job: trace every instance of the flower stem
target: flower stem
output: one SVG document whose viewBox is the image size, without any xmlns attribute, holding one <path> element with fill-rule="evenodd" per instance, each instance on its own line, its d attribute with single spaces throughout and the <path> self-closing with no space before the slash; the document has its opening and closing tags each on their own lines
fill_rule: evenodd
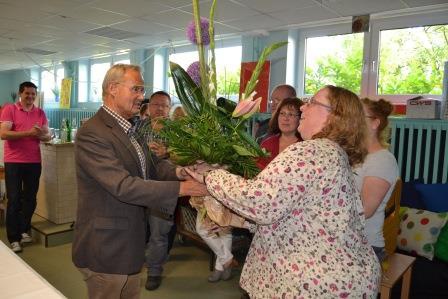
<svg viewBox="0 0 448 299">
<path fill-rule="evenodd" d="M 213 0 L 212 5 L 210 11 L 209 25 L 210 47 L 211 61 L 210 59 L 211 73 L 210 80 L 211 78 L 210 92 L 211 100 L 215 103 L 216 103 L 217 95 L 217 83 L 216 64 L 215 49 L 214 28 L 214 17 L 216 5 L 216 0 Z"/>
<path fill-rule="evenodd" d="M 209 100 L 209 94 L 208 79 L 206 65 L 204 49 L 201 32 L 200 12 L 199 9 L 199 0 L 193 0 L 193 12 L 196 32 L 196 36 L 198 49 L 200 67 L 201 81 L 201 87 L 203 95 L 206 100 Z"/>
</svg>

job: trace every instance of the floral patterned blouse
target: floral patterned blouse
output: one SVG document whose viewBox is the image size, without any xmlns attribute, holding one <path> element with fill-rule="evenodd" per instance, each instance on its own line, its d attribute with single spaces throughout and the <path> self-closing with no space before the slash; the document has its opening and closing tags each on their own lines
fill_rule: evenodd
<svg viewBox="0 0 448 299">
<path fill-rule="evenodd" d="M 212 196 L 237 213 L 257 223 L 255 234 L 240 279 L 241 286 L 248 292 L 251 298 L 376 298 L 381 275 L 380 265 L 372 249 L 367 243 L 363 230 L 365 222 L 361 200 L 355 185 L 353 176 L 346 153 L 335 143 L 327 139 L 317 139 L 297 143 L 290 146 L 281 153 L 254 179 L 247 180 L 223 170 L 212 171 L 206 177 L 207 188 Z"/>
</svg>

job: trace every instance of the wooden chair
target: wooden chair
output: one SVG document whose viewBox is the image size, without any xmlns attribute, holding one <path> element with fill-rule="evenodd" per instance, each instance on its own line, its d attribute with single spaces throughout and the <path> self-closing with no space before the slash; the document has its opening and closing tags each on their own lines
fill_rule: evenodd
<svg viewBox="0 0 448 299">
<path fill-rule="evenodd" d="M 401 299 L 405 299 L 409 298 L 409 294 L 411 279 L 412 268 L 415 258 L 413 257 L 401 254 L 395 252 L 397 245 L 397 239 L 400 221 L 399 215 L 402 183 L 401 179 L 398 179 L 385 209 L 385 219 L 383 229 L 383 234 L 385 241 L 385 248 L 388 255 L 384 263 L 388 265 L 387 268 L 383 272 L 381 284 L 381 299 L 386 299 L 390 297 L 391 290 L 397 281 L 402 278 Z"/>
<path fill-rule="evenodd" d="M 396 183 L 393 191 L 386 205 L 385 212 L 385 217 L 383 229 L 383 234 L 385 241 L 385 248 L 388 255 L 392 255 L 395 251 L 397 246 L 397 238 L 399 227 L 400 219 L 399 215 L 401 195 L 402 185 L 401 179 L 398 179 Z"/>
</svg>

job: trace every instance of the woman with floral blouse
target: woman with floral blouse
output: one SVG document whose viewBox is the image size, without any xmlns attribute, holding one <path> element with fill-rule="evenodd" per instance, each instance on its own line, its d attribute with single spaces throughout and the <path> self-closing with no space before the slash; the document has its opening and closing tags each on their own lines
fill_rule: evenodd
<svg viewBox="0 0 448 299">
<path fill-rule="evenodd" d="M 376 298 L 381 274 L 379 263 L 372 248 L 368 245 L 363 231 L 365 223 L 362 203 L 355 184 L 351 166 L 362 162 L 367 152 L 364 142 L 366 126 L 361 102 L 355 94 L 345 89 L 332 86 L 326 86 L 320 90 L 301 108 L 302 114 L 298 130 L 305 141 L 292 144 L 282 152 L 255 178 L 248 180 L 223 170 L 211 170 L 202 176 L 198 173 L 193 173 L 196 179 L 205 181 L 209 193 L 220 202 L 238 214 L 256 223 L 255 234 L 241 275 L 240 284 L 251 298 Z"/>
</svg>

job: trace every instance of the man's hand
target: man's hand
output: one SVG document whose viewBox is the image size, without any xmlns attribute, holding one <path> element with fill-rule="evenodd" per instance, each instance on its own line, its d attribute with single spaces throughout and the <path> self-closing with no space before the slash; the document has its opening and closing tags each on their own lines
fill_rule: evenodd
<svg viewBox="0 0 448 299">
<path fill-rule="evenodd" d="M 208 191 L 205 185 L 197 182 L 191 181 L 182 181 L 181 183 L 180 181 L 179 197 L 184 196 L 204 196 L 209 195 Z"/>
<path fill-rule="evenodd" d="M 197 160 L 195 165 L 188 166 L 189 169 L 195 171 L 196 173 L 203 174 L 212 170 L 221 169 L 225 169 L 229 168 L 225 165 L 224 166 L 219 164 L 209 164 L 203 161 Z"/>
<path fill-rule="evenodd" d="M 28 135 L 31 137 L 37 137 L 42 134 L 42 132 L 41 128 L 36 125 L 34 126 L 29 130 L 28 131 Z"/>
<path fill-rule="evenodd" d="M 176 176 L 177 176 L 179 180 L 186 180 L 195 181 L 186 170 L 186 167 L 177 167 L 176 170 Z"/>
<path fill-rule="evenodd" d="M 38 127 L 37 124 L 35 127 L 40 129 L 40 131 L 41 133 L 36 137 L 40 140 L 46 142 L 46 141 L 50 141 L 52 137 L 51 136 L 50 132 L 47 126 L 42 127 Z"/>
<path fill-rule="evenodd" d="M 183 170 L 192 178 L 197 182 L 204 184 L 205 183 L 204 174 L 201 174 L 187 167 L 184 167 Z"/>
</svg>

